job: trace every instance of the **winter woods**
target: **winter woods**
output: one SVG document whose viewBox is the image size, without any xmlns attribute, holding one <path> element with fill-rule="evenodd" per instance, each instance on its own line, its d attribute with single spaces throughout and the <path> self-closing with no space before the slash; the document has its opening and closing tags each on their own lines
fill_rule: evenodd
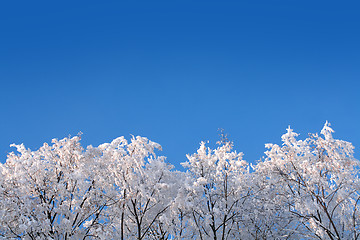
<svg viewBox="0 0 360 240">
<path fill-rule="evenodd" d="M 290 127 L 282 137 L 282 145 L 266 144 L 265 158 L 256 164 L 250 164 L 241 158 L 243 154 L 235 151 L 232 143 L 223 137 L 216 149 L 210 149 L 203 141 L 196 153 L 187 156 L 188 161 L 182 164 L 187 171 L 177 171 L 166 160 L 164 156 L 157 156 L 160 145 L 142 137 L 134 137 L 129 141 L 122 137 L 96 147 L 81 148 L 79 136 L 53 141 L 51 145 L 45 144 L 37 151 L 26 149 L 24 145 L 14 145 L 18 153 L 10 153 L 5 163 L 0 165 L 0 237 L 4 239 L 187 239 L 215 240 L 236 239 L 360 239 L 360 209 L 359 162 L 353 156 L 353 147 L 351 143 L 333 138 L 330 126 L 327 122 L 320 133 L 301 140 L 297 139 L 298 135 Z"/>
</svg>

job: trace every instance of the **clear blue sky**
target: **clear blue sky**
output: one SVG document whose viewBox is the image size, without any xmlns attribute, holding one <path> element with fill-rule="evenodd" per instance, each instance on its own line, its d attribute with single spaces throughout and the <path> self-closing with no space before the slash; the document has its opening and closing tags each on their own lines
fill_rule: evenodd
<svg viewBox="0 0 360 240">
<path fill-rule="evenodd" d="M 177 166 L 186 159 L 185 154 L 195 152 L 201 140 L 217 141 L 217 128 L 224 128 L 234 142 L 236 150 L 245 152 L 244 159 L 253 162 L 263 156 L 264 144 L 269 142 L 280 143 L 280 138 L 289 124 L 305 138 L 309 132 L 319 132 L 327 119 L 336 131 L 335 137 L 350 141 L 355 145 L 357 159 L 360 152 L 360 82 L 360 4 L 356 1 L 297 1 L 293 0 L 273 1 L 182 1 L 2 1 L 0 8 L 0 129 L 0 161 L 5 161 L 11 143 L 23 143 L 32 149 L 36 149 L 53 138 L 61 138 L 83 132 L 83 145 L 97 145 L 123 135 L 130 139 L 130 134 L 144 136 L 161 144 L 169 162 Z"/>
</svg>

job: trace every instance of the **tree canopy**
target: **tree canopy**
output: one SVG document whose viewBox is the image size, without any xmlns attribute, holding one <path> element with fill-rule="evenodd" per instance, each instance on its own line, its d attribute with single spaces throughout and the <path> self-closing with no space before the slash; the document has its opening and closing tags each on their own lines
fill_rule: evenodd
<svg viewBox="0 0 360 240">
<path fill-rule="evenodd" d="M 182 164 L 187 171 L 177 171 L 163 156 L 157 155 L 162 146 L 144 137 L 132 137 L 129 141 L 122 137 L 96 147 L 90 146 L 83 148 L 80 143 L 81 136 L 70 137 L 60 140 L 54 139 L 50 145 L 46 143 L 34 152 L 22 145 L 13 145 L 18 150 L 9 154 L 5 163 L 0 165 L 0 238 L 5 239 L 157 239 L 211 239 L 215 240 L 242 239 L 360 239 L 360 208 L 359 161 L 353 157 L 353 147 L 351 143 L 333 138 L 330 124 L 326 122 L 320 134 L 310 134 L 308 138 L 299 140 L 298 135 L 289 127 L 282 137 L 282 145 L 266 144 L 265 157 L 253 165 L 242 159 L 243 154 L 234 150 L 232 142 L 223 134 L 215 150 L 202 141 L 196 153 L 187 155 L 187 161 Z"/>
</svg>

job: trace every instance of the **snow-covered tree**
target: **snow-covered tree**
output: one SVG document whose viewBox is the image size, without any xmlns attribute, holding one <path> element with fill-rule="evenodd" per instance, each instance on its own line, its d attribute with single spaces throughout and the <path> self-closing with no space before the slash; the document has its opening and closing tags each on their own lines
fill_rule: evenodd
<svg viewBox="0 0 360 240">
<path fill-rule="evenodd" d="M 188 169 L 190 179 L 188 189 L 187 202 L 191 203 L 191 215 L 189 219 L 196 231 L 197 238 L 202 239 L 239 239 L 241 235 L 241 222 L 245 212 L 243 207 L 249 194 L 249 190 L 246 183 L 246 178 L 248 171 L 248 163 L 242 159 L 243 154 L 232 150 L 233 146 L 230 141 L 225 140 L 220 142 L 220 146 L 214 150 L 207 148 L 204 142 L 201 143 L 197 153 L 187 156 L 189 160 L 182 165 Z"/>
<path fill-rule="evenodd" d="M 89 148 L 94 154 L 95 158 L 93 169 L 102 169 L 96 180 L 105 186 L 107 196 L 116 201 L 116 204 L 107 209 L 114 230 L 113 237 L 119 239 L 167 239 L 169 235 L 168 228 L 164 223 L 165 222 L 167 213 L 177 190 L 175 174 L 171 170 L 173 166 L 165 162 L 165 157 L 159 157 L 155 155 L 155 149 L 161 149 L 160 145 L 151 141 L 143 137 L 132 137 L 130 144 L 125 138 L 120 137 L 107 144 L 103 144 L 96 148 Z"/>
<path fill-rule="evenodd" d="M 0 166 L 1 178 L 0 207 L 0 235 L 6 238 L 31 239 L 84 239 L 93 237 L 92 231 L 104 228 L 107 223 L 106 218 L 103 214 L 103 209 L 112 204 L 111 199 L 106 198 L 102 191 L 97 189 L 95 180 L 87 176 L 83 170 L 87 163 L 83 150 L 79 143 L 80 137 L 71 137 L 59 141 L 54 139 L 52 145 L 45 144 L 37 151 L 32 151 L 21 145 L 15 145 L 19 154 L 10 153 L 5 164 Z"/>
<path fill-rule="evenodd" d="M 269 185 L 276 185 L 274 194 L 282 197 L 284 206 L 288 207 L 288 210 L 301 226 L 293 231 L 299 232 L 307 239 L 313 238 L 320 239 L 359 239 L 359 180 L 358 176 L 359 166 L 359 162 L 353 158 L 353 147 L 351 143 L 335 139 L 331 136 L 333 131 L 327 122 L 321 132 L 323 137 L 315 134 L 304 140 L 296 140 L 298 134 L 294 133 L 292 129 L 288 128 L 287 133 L 282 136 L 283 145 L 282 147 L 275 144 L 266 144 L 269 149 L 266 153 L 267 158 L 264 162 L 257 164 L 257 172 L 266 176 Z"/>
</svg>

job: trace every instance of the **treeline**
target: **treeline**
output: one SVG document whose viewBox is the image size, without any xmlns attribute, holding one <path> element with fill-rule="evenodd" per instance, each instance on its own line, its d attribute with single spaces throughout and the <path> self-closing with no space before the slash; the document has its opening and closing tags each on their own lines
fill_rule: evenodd
<svg viewBox="0 0 360 240">
<path fill-rule="evenodd" d="M 242 153 L 234 152 L 232 143 L 222 134 L 217 149 L 210 149 L 203 141 L 196 153 L 187 156 L 188 161 L 182 164 L 188 170 L 184 172 L 177 171 L 162 157 L 154 153 L 161 146 L 143 137 L 134 137 L 129 141 L 122 137 L 96 147 L 89 146 L 84 150 L 80 144 L 80 136 L 59 140 L 53 139 L 51 146 L 45 143 L 38 151 L 32 151 L 21 145 L 15 145 L 18 153 L 10 153 L 5 164 L 0 164 L 0 239 L 111 239 L 199 239 L 203 240 L 250 239 L 359 239 L 360 208 L 359 161 L 353 158 L 353 144 L 332 138 L 332 130 L 327 122 L 319 134 L 313 134 L 302 140 L 297 140 L 297 135 L 290 127 L 282 137 L 283 145 L 267 144 L 264 159 L 255 165 L 242 160 Z"/>
</svg>

